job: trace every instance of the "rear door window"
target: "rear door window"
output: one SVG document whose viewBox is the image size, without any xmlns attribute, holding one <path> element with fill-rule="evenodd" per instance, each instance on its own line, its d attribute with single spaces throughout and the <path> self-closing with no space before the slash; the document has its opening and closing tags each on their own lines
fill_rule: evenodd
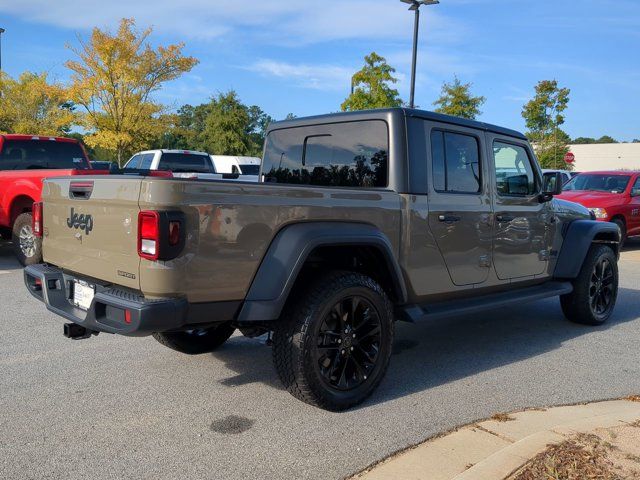
<svg viewBox="0 0 640 480">
<path fill-rule="evenodd" d="M 455 193 L 479 193 L 481 189 L 481 171 L 478 141 L 474 136 L 437 130 L 433 130 L 431 134 L 433 188 L 438 192 Z"/>
<path fill-rule="evenodd" d="M 88 169 L 89 165 L 79 143 L 44 140 L 16 140 L 6 139 L 0 154 L 0 170 L 23 170 L 46 169 Z"/>
<path fill-rule="evenodd" d="M 202 155 L 183 153 L 163 153 L 158 166 L 158 170 L 162 170 L 175 172 L 196 173 L 214 173 L 210 160 L 208 155 Z"/>
<path fill-rule="evenodd" d="M 146 170 L 150 169 L 155 155 L 154 153 L 147 153 L 141 155 L 141 159 L 138 168 L 142 170 Z"/>
</svg>

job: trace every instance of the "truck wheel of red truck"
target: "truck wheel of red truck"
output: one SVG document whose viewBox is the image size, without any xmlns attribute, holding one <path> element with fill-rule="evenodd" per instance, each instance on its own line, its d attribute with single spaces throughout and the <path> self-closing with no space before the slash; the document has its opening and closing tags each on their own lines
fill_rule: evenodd
<svg viewBox="0 0 640 480">
<path fill-rule="evenodd" d="M 394 334 L 393 307 L 383 288 L 371 278 L 358 273 L 339 271 L 322 276 L 300 295 L 296 294 L 297 301 L 288 307 L 275 328 L 273 342 L 273 360 L 282 383 L 293 396 L 309 404 L 333 411 L 340 411 L 361 403 L 376 389 L 384 376 L 390 359 Z"/>
<path fill-rule="evenodd" d="M 20 263 L 25 266 L 42 262 L 42 239 L 34 235 L 32 225 L 32 217 L 31 213 L 23 213 L 18 216 L 13 224 L 12 235 L 12 241 L 15 254 Z"/>
<path fill-rule="evenodd" d="M 153 336 L 158 342 L 167 347 L 182 353 L 193 355 L 211 352 L 225 343 L 234 332 L 235 328 L 228 323 L 223 324 L 205 329 L 197 329 L 180 332 L 153 333 Z"/>
</svg>

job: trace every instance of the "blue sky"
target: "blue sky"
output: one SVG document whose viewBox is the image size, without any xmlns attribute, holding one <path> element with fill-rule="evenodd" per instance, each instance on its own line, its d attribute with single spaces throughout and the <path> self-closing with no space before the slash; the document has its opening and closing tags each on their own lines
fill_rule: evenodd
<svg viewBox="0 0 640 480">
<path fill-rule="evenodd" d="M 94 26 L 114 28 L 121 17 L 135 17 L 139 27 L 153 26 L 152 44 L 185 43 L 185 52 L 201 61 L 191 72 L 165 86 L 157 95 L 158 100 L 175 107 L 201 103 L 217 92 L 235 89 L 245 103 L 256 104 L 278 119 L 290 112 L 300 116 L 336 111 L 350 89 L 350 75 L 362 66 L 364 56 L 374 50 L 396 68 L 401 96 L 408 100 L 413 16 L 399 0 L 327 0 L 297 3 L 291 0 L 265 0 L 254 2 L 211 0 L 152 1 L 144 0 L 64 0 L 0 0 L 0 26 L 7 30 L 2 39 L 2 66 L 13 77 L 25 70 L 48 71 L 53 78 L 64 82 L 69 75 L 63 63 L 73 55 L 64 45 L 77 45 L 77 35 L 86 37 Z M 474 92 L 488 97 L 480 119 L 524 131 L 521 107 L 532 95 L 537 80 L 554 78 L 572 91 L 565 129 L 572 136 L 600 136 L 607 133 L 622 141 L 640 138 L 640 0 L 441 0 L 442 4 L 423 8 L 421 28 L 416 104 L 430 110 L 443 82 L 457 74 L 462 81 L 474 83 Z"/>
</svg>

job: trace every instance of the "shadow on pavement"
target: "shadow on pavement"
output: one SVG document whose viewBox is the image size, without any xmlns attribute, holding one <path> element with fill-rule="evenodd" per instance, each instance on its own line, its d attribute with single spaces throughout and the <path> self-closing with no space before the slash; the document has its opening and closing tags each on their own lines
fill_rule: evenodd
<svg viewBox="0 0 640 480">
<path fill-rule="evenodd" d="M 0 239 L 0 270 L 17 270 L 22 268 L 21 266 L 15 257 L 12 244 L 8 241 Z"/>
<path fill-rule="evenodd" d="M 413 324 L 397 323 L 393 354 L 388 372 L 377 392 L 359 408 L 384 402 L 464 378 L 479 373 L 541 355 L 561 347 L 563 343 L 574 338 L 600 331 L 637 319 L 637 313 L 640 309 L 640 297 L 637 290 L 622 288 L 619 292 L 618 304 L 612 318 L 602 327 L 593 327 L 574 324 L 564 318 L 557 300 L 548 300 L 529 304 L 527 308 L 517 307 L 486 312 L 480 315 L 453 318 L 446 320 Z M 213 355 L 216 359 L 224 361 L 229 368 L 239 374 L 221 381 L 224 386 L 237 386 L 259 382 L 278 389 L 282 389 L 271 361 L 271 349 L 265 346 L 264 338 L 254 339 L 235 337 Z"/>
</svg>

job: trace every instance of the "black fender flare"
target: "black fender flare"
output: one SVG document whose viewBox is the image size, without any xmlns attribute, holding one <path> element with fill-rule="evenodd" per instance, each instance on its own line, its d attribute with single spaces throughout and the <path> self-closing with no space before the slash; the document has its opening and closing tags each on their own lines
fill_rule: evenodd
<svg viewBox="0 0 640 480">
<path fill-rule="evenodd" d="M 388 238 L 374 226 L 366 224 L 339 222 L 306 222 L 289 225 L 278 232 L 265 254 L 251 285 L 237 319 L 239 323 L 259 321 L 268 321 L 278 319 L 298 275 L 310 253 L 317 247 L 324 246 L 356 245 L 373 246 L 381 252 L 393 277 L 393 283 L 396 290 L 395 294 L 400 303 L 406 303 L 407 291 L 401 269 L 393 252 L 393 248 Z"/>
<path fill-rule="evenodd" d="M 562 245 L 554 271 L 554 278 L 573 279 L 577 277 L 590 247 L 594 243 L 604 243 L 611 244 L 617 256 L 619 254 L 620 238 L 620 230 L 616 224 L 608 222 L 603 222 L 592 220 L 575 220 L 568 225 L 564 233 Z"/>
</svg>

